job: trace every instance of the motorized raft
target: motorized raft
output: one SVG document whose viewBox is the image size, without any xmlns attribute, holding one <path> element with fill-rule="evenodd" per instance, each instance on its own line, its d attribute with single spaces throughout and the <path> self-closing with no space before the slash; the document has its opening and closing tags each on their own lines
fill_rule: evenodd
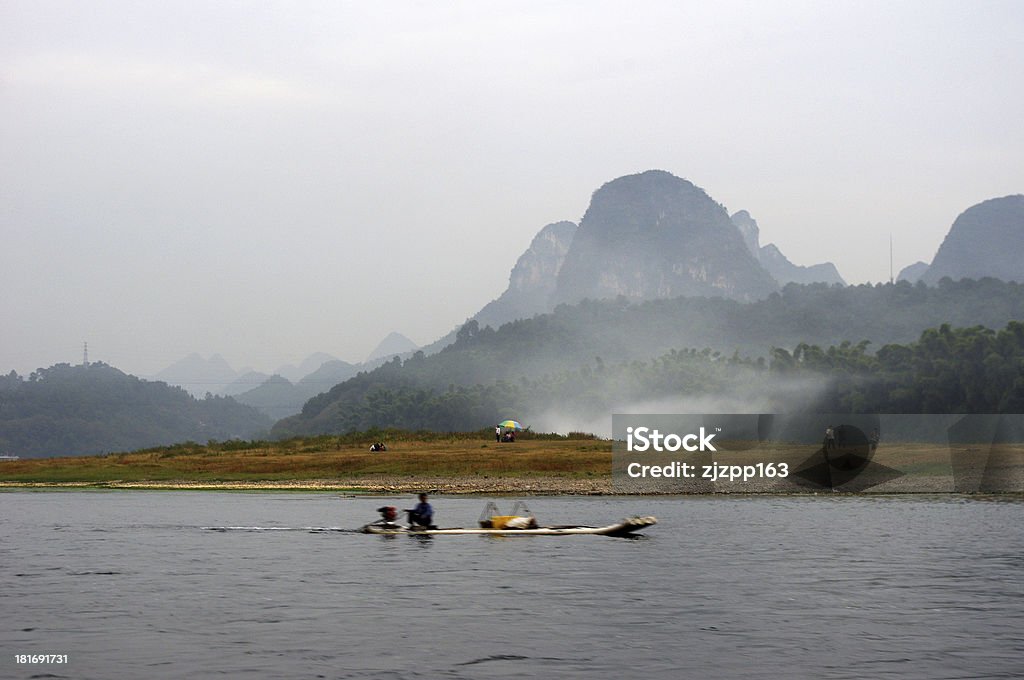
<svg viewBox="0 0 1024 680">
<path fill-rule="evenodd" d="M 408 526 L 397 522 L 398 509 L 393 506 L 385 506 L 378 509 L 381 519 L 360 528 L 361 533 L 385 535 L 495 535 L 503 536 L 520 535 L 581 535 L 588 534 L 618 537 L 630 536 L 643 529 L 657 523 L 657 519 L 652 516 L 626 518 L 617 523 L 599 527 L 580 525 L 539 526 L 535 517 L 523 501 L 517 501 L 510 515 L 502 515 L 494 502 L 489 502 L 479 520 L 479 527 L 451 528 Z"/>
</svg>

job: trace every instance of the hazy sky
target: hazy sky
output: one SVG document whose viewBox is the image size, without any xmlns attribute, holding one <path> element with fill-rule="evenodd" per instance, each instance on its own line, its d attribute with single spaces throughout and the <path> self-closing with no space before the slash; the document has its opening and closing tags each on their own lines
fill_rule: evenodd
<svg viewBox="0 0 1024 680">
<path fill-rule="evenodd" d="M 889 279 L 889 233 L 894 237 L 896 268 L 933 255 L 956 216 L 975 202 L 1024 190 L 1024 2 L 349 2 L 61 2 L 0 0 L 0 370 L 26 372 L 58 362 L 78 363 L 87 339 L 91 358 L 148 375 L 191 352 L 223 354 L 233 366 L 270 370 L 319 350 L 358 362 L 392 329 L 424 344 L 437 339 L 503 291 L 512 266 L 538 230 L 552 221 L 581 219 L 594 189 L 619 176 L 658 167 L 695 182 L 731 212 L 745 208 L 760 222 L 762 243 L 775 242 L 797 265 L 832 260 L 849 283 Z"/>
</svg>

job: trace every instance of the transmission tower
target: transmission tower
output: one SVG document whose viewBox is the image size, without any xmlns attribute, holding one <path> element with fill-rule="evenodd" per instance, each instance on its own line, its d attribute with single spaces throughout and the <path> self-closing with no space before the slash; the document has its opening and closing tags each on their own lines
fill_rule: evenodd
<svg viewBox="0 0 1024 680">
<path fill-rule="evenodd" d="M 893 245 L 892 234 L 890 233 L 889 241 L 890 249 L 890 284 L 894 283 L 893 255 Z"/>
</svg>

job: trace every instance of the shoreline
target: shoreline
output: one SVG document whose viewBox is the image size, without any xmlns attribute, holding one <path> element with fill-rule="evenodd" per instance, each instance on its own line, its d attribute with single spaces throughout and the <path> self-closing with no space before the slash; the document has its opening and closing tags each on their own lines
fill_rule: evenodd
<svg viewBox="0 0 1024 680">
<path fill-rule="evenodd" d="M 552 477 L 522 478 L 490 478 L 486 477 L 401 479 L 388 476 L 345 479 L 325 479 L 262 481 L 144 480 L 75 481 L 55 482 L 28 482 L 0 481 L 0 489 L 110 489 L 145 490 L 334 491 L 373 494 L 403 494 L 425 492 L 433 494 L 460 495 L 482 494 L 567 495 L 615 495 L 610 479 L 576 479 Z"/>
<path fill-rule="evenodd" d="M 918 487 L 884 488 L 857 491 L 823 490 L 818 491 L 771 488 L 724 490 L 696 490 L 692 492 L 666 491 L 627 492 L 613 489 L 610 480 L 583 480 L 548 477 L 531 479 L 487 478 L 397 480 L 392 478 L 326 479 L 263 481 L 134 480 L 41 482 L 0 481 L 0 492 L 18 490 L 86 491 L 119 490 L 164 491 L 319 492 L 345 493 L 355 495 L 405 495 L 426 492 L 432 495 L 555 496 L 625 496 L 629 497 L 690 496 L 745 497 L 758 496 L 858 496 L 922 495 L 969 496 L 1024 499 L 1024 492 L 1014 490 L 996 491 L 957 491 L 951 488 Z"/>
<path fill-rule="evenodd" d="M 985 452 L 982 448 L 927 445 L 882 447 L 864 468 L 835 478 L 825 459 L 809 458 L 806 446 L 782 445 L 730 452 L 728 466 L 700 458 L 703 472 L 684 475 L 662 473 L 667 460 L 651 459 L 651 476 L 626 474 L 625 460 L 612 454 L 610 441 L 525 439 L 500 450 L 469 436 L 435 441 L 394 440 L 386 453 L 372 452 L 362 446 L 332 439 L 291 441 L 265 446 L 226 450 L 211 446 L 192 445 L 112 455 L 21 460 L 0 464 L 0 489 L 114 489 L 332 492 L 358 494 L 539 495 L 586 496 L 742 495 L 1000 493 L 1018 496 L 1024 492 L 1024 450 L 1018 445 Z M 784 465 L 792 475 L 774 475 L 775 467 Z M 732 474 L 743 466 L 743 478 Z M 760 467 L 768 460 L 772 470 Z"/>
</svg>

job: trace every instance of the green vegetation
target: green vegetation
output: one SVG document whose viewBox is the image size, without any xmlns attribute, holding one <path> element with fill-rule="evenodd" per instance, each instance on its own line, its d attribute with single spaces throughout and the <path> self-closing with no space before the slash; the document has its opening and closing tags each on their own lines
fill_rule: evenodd
<svg viewBox="0 0 1024 680">
<path fill-rule="evenodd" d="M 403 365 L 396 361 L 370 374 L 363 374 L 308 403 L 303 415 L 277 423 L 275 434 L 343 432 L 383 425 L 417 428 L 459 429 L 497 420 L 512 412 L 528 422 L 554 410 L 573 416 L 610 414 L 616 405 L 668 398 L 757 395 L 763 408 L 782 412 L 798 410 L 861 413 L 1019 413 L 1024 403 L 1024 324 L 1014 321 L 999 333 L 982 327 L 954 329 L 947 325 L 925 331 L 916 343 L 884 345 L 875 355 L 868 352 L 869 342 L 845 343 L 825 349 L 801 342 L 793 352 L 776 347 L 768 360 L 726 356 L 707 350 L 672 351 L 652 361 L 636 361 L 609 366 L 600 359 L 579 369 L 537 378 L 432 390 L 414 383 L 416 358 Z"/>
<path fill-rule="evenodd" d="M 403 362 L 396 359 L 372 371 L 365 372 L 308 401 L 298 415 L 277 422 L 271 434 L 278 438 L 389 426 L 449 430 L 472 429 L 510 416 L 531 420 L 554 409 L 570 415 L 610 413 L 610 404 L 682 395 L 716 396 L 730 391 L 759 396 L 759 407 L 786 410 L 826 406 L 798 400 L 763 374 L 768 364 L 786 361 L 774 348 L 823 347 L 875 347 L 914 343 L 926 329 L 944 325 L 997 328 L 1024 317 L 1024 288 L 1017 284 L 987 279 L 942 282 L 936 287 L 904 283 L 870 286 L 789 285 L 763 301 L 747 304 L 716 298 L 680 298 L 635 304 L 619 299 L 559 306 L 554 313 L 506 324 L 497 330 L 470 322 L 459 331 L 455 343 L 433 356 L 418 353 Z M 935 409 L 931 402 L 920 406 L 909 400 L 886 399 L 908 413 Z M 865 410 L 883 402 L 874 392 L 856 400 L 854 407 Z M 817 381 L 820 365 L 802 374 Z M 680 347 L 706 347 L 715 349 L 697 352 Z"/>
<path fill-rule="evenodd" d="M 183 390 L 160 382 L 143 381 L 102 363 L 77 366 L 60 364 L 33 372 L 27 380 L 13 372 L 0 378 L 0 452 L 27 457 L 86 454 L 129 450 L 179 441 L 251 437 L 267 431 L 271 421 L 256 410 L 227 398 L 209 396 L 199 401 Z"/>
<path fill-rule="evenodd" d="M 792 354 L 776 349 L 771 368 L 780 373 L 796 372 L 829 378 L 824 393 L 817 402 L 820 411 L 860 413 L 1024 413 L 1024 323 L 1015 320 L 998 332 L 980 326 L 958 329 L 946 325 L 925 331 L 917 342 L 909 345 L 888 344 L 873 355 L 867 352 L 867 343 L 845 343 L 825 349 L 801 343 Z"/>
</svg>

